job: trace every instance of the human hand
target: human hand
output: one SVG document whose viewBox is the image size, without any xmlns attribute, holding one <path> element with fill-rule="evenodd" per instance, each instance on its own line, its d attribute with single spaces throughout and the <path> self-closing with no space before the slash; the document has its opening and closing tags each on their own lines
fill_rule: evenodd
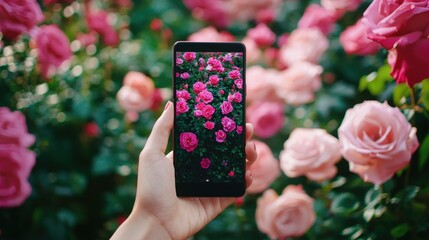
<svg viewBox="0 0 429 240">
<path fill-rule="evenodd" d="M 165 107 L 165 110 L 155 124 L 145 146 L 140 155 L 139 161 L 137 190 L 135 203 L 132 212 L 125 222 L 118 229 L 112 237 L 114 239 L 185 239 L 194 234 L 202 228 L 233 202 L 235 198 L 231 197 L 223 197 L 205 198 L 192 197 L 180 198 L 176 197 L 174 168 L 171 151 L 166 157 L 165 152 L 167 147 L 169 135 L 173 127 L 174 112 L 172 103 L 168 102 Z M 255 160 L 257 156 L 255 144 L 249 140 L 253 133 L 253 125 L 246 124 L 246 183 L 248 187 L 251 182 L 251 175 L 248 169 Z"/>
</svg>

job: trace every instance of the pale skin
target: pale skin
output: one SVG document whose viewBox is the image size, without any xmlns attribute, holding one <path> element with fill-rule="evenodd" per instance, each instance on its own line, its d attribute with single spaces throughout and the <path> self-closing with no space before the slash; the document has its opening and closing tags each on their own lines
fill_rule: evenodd
<svg viewBox="0 0 429 240">
<path fill-rule="evenodd" d="M 235 198 L 221 198 L 217 197 L 211 198 L 198 198 L 194 197 L 180 198 L 176 197 L 175 184 L 174 169 L 172 157 L 172 152 L 165 155 L 169 136 L 173 126 L 174 111 L 172 102 L 167 102 L 163 113 L 156 122 L 144 148 L 140 154 L 139 161 L 137 191 L 134 206 L 132 212 L 123 224 L 119 227 L 111 238 L 113 240 L 125 239 L 129 240 L 140 239 L 186 239 L 193 235 L 201 229 L 227 207 L 234 202 Z M 256 160 L 257 154 L 254 142 L 250 141 L 253 131 L 253 126 L 250 124 L 246 124 L 246 145 L 245 149 L 246 155 L 246 185 L 249 186 L 252 180 L 250 171 L 248 169 L 252 163 Z"/>
</svg>

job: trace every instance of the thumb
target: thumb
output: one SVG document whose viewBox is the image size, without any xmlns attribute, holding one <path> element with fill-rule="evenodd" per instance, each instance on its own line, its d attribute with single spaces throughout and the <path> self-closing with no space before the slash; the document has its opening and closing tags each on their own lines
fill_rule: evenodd
<svg viewBox="0 0 429 240">
<path fill-rule="evenodd" d="M 164 111 L 155 123 L 153 127 L 152 131 L 145 145 L 144 150 L 149 152 L 153 151 L 164 154 L 167 147 L 168 143 L 169 136 L 173 126 L 173 121 L 174 116 L 173 105 L 171 101 L 167 101 Z"/>
</svg>

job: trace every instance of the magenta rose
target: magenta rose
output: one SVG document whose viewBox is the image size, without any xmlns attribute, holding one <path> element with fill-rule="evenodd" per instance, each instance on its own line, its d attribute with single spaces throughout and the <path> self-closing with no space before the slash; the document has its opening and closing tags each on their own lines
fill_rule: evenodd
<svg viewBox="0 0 429 240">
<path fill-rule="evenodd" d="M 221 143 L 225 141 L 226 137 L 226 133 L 222 130 L 217 130 L 219 131 L 215 132 L 216 140 L 217 142 Z"/>
<path fill-rule="evenodd" d="M 332 30 L 336 20 L 336 16 L 335 12 L 328 10 L 321 6 L 317 4 L 310 4 L 306 9 L 303 15 L 298 24 L 298 28 L 302 29 L 309 28 L 314 28 L 319 30 L 327 36 Z"/>
<path fill-rule="evenodd" d="M 21 205 L 31 193 L 31 187 L 28 182 L 28 178 L 35 163 L 35 154 L 23 147 L 13 144 L 0 144 L 0 177 L 2 184 L 0 184 L 0 207 L 15 207 Z"/>
<path fill-rule="evenodd" d="M 179 115 L 183 113 L 188 112 L 189 108 L 188 104 L 187 103 L 183 98 L 183 100 L 179 99 L 176 103 L 176 115 Z"/>
<path fill-rule="evenodd" d="M 190 132 L 185 132 L 180 134 L 180 147 L 188 152 L 192 152 L 198 145 L 198 141 L 197 137 L 194 133 Z"/>
<path fill-rule="evenodd" d="M 188 79 L 190 76 L 191 75 L 187 72 L 183 72 L 185 73 L 180 74 L 180 77 L 183 79 Z"/>
<path fill-rule="evenodd" d="M 239 71 L 237 70 L 233 70 L 228 73 L 228 77 L 232 79 L 236 79 L 240 77 L 241 77 L 241 75 Z"/>
<path fill-rule="evenodd" d="M 1 31 L 6 39 L 15 40 L 20 34 L 25 33 L 29 33 L 31 29 L 44 20 L 44 17 L 40 7 L 36 0 L 2 0 L 0 3 L 0 33 Z"/>
<path fill-rule="evenodd" d="M 247 36 L 252 39 L 258 46 L 265 47 L 272 45 L 275 41 L 276 40 L 276 36 L 274 32 L 272 32 L 270 28 L 269 28 L 266 24 L 260 23 L 254 28 L 248 29 Z"/>
<path fill-rule="evenodd" d="M 237 103 L 240 103 L 242 100 L 242 94 L 239 92 L 235 92 L 232 96 L 232 100 Z"/>
<path fill-rule="evenodd" d="M 28 147 L 33 144 L 35 140 L 34 136 L 28 133 L 27 127 L 24 116 L 21 112 L 17 111 L 11 112 L 8 108 L 4 107 L 0 107 L 0 144 L 11 144 L 18 145 L 24 147 Z"/>
<path fill-rule="evenodd" d="M 239 135 L 240 134 L 243 132 L 243 127 L 241 126 L 237 126 L 236 131 Z"/>
<path fill-rule="evenodd" d="M 234 81 L 234 83 L 237 87 L 238 89 L 242 89 L 243 87 L 243 80 L 242 79 L 238 79 Z"/>
<path fill-rule="evenodd" d="M 202 117 L 203 115 L 202 111 L 197 109 L 195 110 L 194 111 L 194 116 L 197 117 Z"/>
<path fill-rule="evenodd" d="M 284 114 L 283 104 L 278 103 L 274 102 L 261 102 L 255 103 L 250 105 L 247 109 L 247 120 L 254 125 L 255 130 L 255 135 L 256 135 L 262 138 L 267 138 L 272 136 L 281 130 L 286 120 Z"/>
<path fill-rule="evenodd" d="M 196 59 L 196 53 L 194 52 L 186 52 L 183 54 L 183 58 L 188 62 L 190 62 Z"/>
<path fill-rule="evenodd" d="M 202 158 L 201 162 L 200 163 L 201 167 L 204 169 L 208 169 L 210 166 L 211 162 L 209 158 Z"/>
<path fill-rule="evenodd" d="M 196 104 L 195 107 L 196 109 L 201 110 L 205 107 L 203 106 L 206 106 L 206 104 L 202 102 L 200 102 Z"/>
<path fill-rule="evenodd" d="M 217 85 L 219 81 L 219 79 L 217 75 L 211 75 L 209 78 L 209 80 L 210 84 L 215 85 Z"/>
<path fill-rule="evenodd" d="M 89 29 L 98 33 L 101 37 L 104 44 L 110 46 L 116 46 L 119 42 L 119 38 L 118 34 L 113 27 L 109 22 L 109 17 L 107 12 L 100 10 L 99 11 L 93 12 L 88 12 L 88 14 L 86 14 L 86 18 L 87 24 Z"/>
<path fill-rule="evenodd" d="M 184 61 L 180 58 L 176 58 L 176 66 L 181 65 L 183 62 Z"/>
<path fill-rule="evenodd" d="M 391 107 L 386 103 L 383 104 L 376 101 L 366 101 L 348 110 L 338 131 L 339 139 L 342 145 L 342 153 L 344 157 L 349 163 L 350 171 L 358 174 L 364 181 L 371 182 L 378 185 L 383 183 L 390 179 L 396 172 L 407 166 L 413 154 L 416 150 L 419 144 L 416 135 L 416 129 L 412 127 L 405 117 L 398 108 Z"/>
<path fill-rule="evenodd" d="M 176 97 L 179 98 L 177 99 L 182 98 L 186 100 L 189 100 L 191 97 L 188 91 L 186 90 L 176 90 Z"/>
<path fill-rule="evenodd" d="M 228 101 L 224 101 L 221 105 L 220 107 L 222 112 L 222 114 L 227 114 L 233 111 L 233 107 L 231 103 Z"/>
<path fill-rule="evenodd" d="M 209 103 L 213 101 L 213 96 L 211 92 L 207 90 L 204 90 L 202 91 L 198 94 L 198 96 L 204 103 Z"/>
<path fill-rule="evenodd" d="M 343 31 L 340 36 L 340 42 L 344 49 L 347 54 L 354 54 L 363 56 L 377 53 L 380 48 L 379 44 L 367 38 L 367 27 L 363 24 L 360 18 L 355 25 L 350 26 Z"/>
<path fill-rule="evenodd" d="M 206 70 L 210 71 L 223 72 L 225 70 L 221 62 L 222 61 L 220 61 L 213 57 L 210 57 L 207 62 L 207 65 Z"/>
<path fill-rule="evenodd" d="M 205 105 L 202 109 L 202 113 L 205 118 L 209 120 L 211 119 L 213 114 L 214 114 L 215 110 L 215 108 L 213 106 L 209 105 Z"/>
<path fill-rule="evenodd" d="M 205 121 L 204 127 L 209 130 L 212 130 L 214 128 L 215 124 L 214 122 L 208 121 L 206 123 Z"/>
<path fill-rule="evenodd" d="M 65 61 L 69 59 L 72 55 L 70 47 L 70 43 L 68 39 L 64 33 L 55 25 L 46 25 L 39 28 L 36 33 L 35 38 L 38 51 L 38 62 L 41 69 L 42 75 L 45 79 L 50 78 L 55 72 L 58 67 Z"/>
<path fill-rule="evenodd" d="M 228 174 L 228 176 L 232 177 L 236 174 L 235 173 L 232 169 Z"/>
<path fill-rule="evenodd" d="M 199 81 L 193 84 L 193 89 L 195 93 L 198 93 L 206 89 L 206 85 L 203 83 Z"/>
<path fill-rule="evenodd" d="M 229 118 L 225 116 L 224 116 L 221 121 L 223 128 L 224 131 L 227 132 L 231 132 L 236 129 L 236 124 L 234 120 Z"/>
</svg>

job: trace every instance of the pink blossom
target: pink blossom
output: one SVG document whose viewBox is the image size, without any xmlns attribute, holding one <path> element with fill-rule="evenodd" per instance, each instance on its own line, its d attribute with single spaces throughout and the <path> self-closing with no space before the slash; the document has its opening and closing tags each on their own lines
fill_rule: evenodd
<svg viewBox="0 0 429 240">
<path fill-rule="evenodd" d="M 209 78 L 209 80 L 210 84 L 215 85 L 217 85 L 219 81 L 219 79 L 217 75 L 211 75 Z"/>
<path fill-rule="evenodd" d="M 209 105 L 205 105 L 202 109 L 203 116 L 207 119 L 210 120 L 215 111 L 215 108 L 213 106 Z"/>
<path fill-rule="evenodd" d="M 215 132 L 216 140 L 217 142 L 221 143 L 225 141 L 226 137 L 226 133 L 222 130 L 217 130 L 219 131 Z"/>
<path fill-rule="evenodd" d="M 183 58 L 188 62 L 190 62 L 196 59 L 196 55 L 195 52 L 186 52 L 183 54 Z"/>
<path fill-rule="evenodd" d="M 199 81 L 193 84 L 193 89 L 195 93 L 197 93 L 201 92 L 206 89 L 206 85 L 203 82 Z"/>
<path fill-rule="evenodd" d="M 353 54 L 365 56 L 366 55 L 374 54 L 378 52 L 380 48 L 379 44 L 367 38 L 367 27 L 363 24 L 361 19 L 354 25 L 350 26 L 343 31 L 340 36 L 340 42 L 344 49 L 347 54 Z"/>
<path fill-rule="evenodd" d="M 255 130 L 255 135 L 256 135 L 262 138 L 267 138 L 272 136 L 282 129 L 285 122 L 285 118 L 284 113 L 283 104 L 278 103 L 274 102 L 261 102 L 255 103 L 250 105 L 247 109 L 246 114 L 247 112 L 247 120 L 254 125 Z"/>
<path fill-rule="evenodd" d="M 224 101 L 221 105 L 220 107 L 222 112 L 222 114 L 227 114 L 233 111 L 233 107 L 231 103 L 228 101 Z"/>
<path fill-rule="evenodd" d="M 203 114 L 202 110 L 197 109 L 195 110 L 194 111 L 194 116 L 199 117 L 201 117 Z"/>
<path fill-rule="evenodd" d="M 196 104 L 195 108 L 199 110 L 202 110 L 204 108 L 205 104 L 206 103 L 200 102 Z"/>
<path fill-rule="evenodd" d="M 243 131 L 243 126 L 237 126 L 236 132 L 239 134 L 241 134 Z"/>
<path fill-rule="evenodd" d="M 180 58 L 176 58 L 176 66 L 181 65 L 183 62 L 184 61 Z"/>
<path fill-rule="evenodd" d="M 201 167 L 205 169 L 208 169 L 210 166 L 211 162 L 209 158 L 202 158 L 201 162 L 200 163 Z"/>
<path fill-rule="evenodd" d="M 187 102 L 184 100 L 182 100 L 178 99 L 180 100 L 176 102 L 176 115 L 179 115 L 183 113 L 188 112 L 189 108 Z"/>
<path fill-rule="evenodd" d="M 266 47 L 271 45 L 275 42 L 276 38 L 276 37 L 275 33 L 271 31 L 271 30 L 266 24 L 260 23 L 254 28 L 248 29 L 247 36 L 254 40 L 257 45 L 262 47 Z"/>
<path fill-rule="evenodd" d="M 241 73 L 237 70 L 232 70 L 234 71 L 230 71 L 228 74 L 228 77 L 232 79 L 236 79 L 240 77 L 241 77 Z"/>
<path fill-rule="evenodd" d="M 188 72 L 185 72 L 181 74 L 180 73 L 180 77 L 183 79 L 188 79 L 190 76 Z"/>
<path fill-rule="evenodd" d="M 230 22 L 230 18 L 228 14 L 228 7 L 226 2 L 221 0 L 214 0 L 210 1 L 200 0 L 183 0 L 183 3 L 192 11 L 192 15 L 196 18 L 202 20 L 207 21 L 213 24 L 218 27 L 224 27 L 228 26 Z"/>
<path fill-rule="evenodd" d="M 332 30 L 336 20 L 336 16 L 335 12 L 326 9 L 317 4 L 310 4 L 306 9 L 303 15 L 298 24 L 298 28 L 302 29 L 309 28 L 315 28 L 319 30 L 326 35 L 330 33 Z"/>
<path fill-rule="evenodd" d="M 236 124 L 234 120 L 229 118 L 226 116 L 224 116 L 221 121 L 223 128 L 224 131 L 227 132 L 231 132 L 236 129 Z"/>
<path fill-rule="evenodd" d="M 176 97 L 179 98 L 177 99 L 182 98 L 186 100 L 189 100 L 191 97 L 188 91 L 186 90 L 176 90 Z"/>
<path fill-rule="evenodd" d="M 232 100 L 237 103 L 240 103 L 242 100 L 242 94 L 239 92 L 235 92 L 232 96 Z"/>
<path fill-rule="evenodd" d="M 180 144 L 181 148 L 187 151 L 187 152 L 191 152 L 197 148 L 198 144 L 198 140 L 196 135 L 194 133 L 190 132 L 183 132 L 185 133 L 181 133 L 179 139 L 180 137 Z"/>
<path fill-rule="evenodd" d="M 205 121 L 204 127 L 209 130 L 212 130 L 214 128 L 215 124 L 214 122 L 208 121 L 206 123 Z"/>
<path fill-rule="evenodd" d="M 213 96 L 211 92 L 207 90 L 205 90 L 201 91 L 198 95 L 198 96 L 203 102 L 207 104 L 208 103 L 212 102 L 213 100 Z"/>
<path fill-rule="evenodd" d="M 227 32 L 218 32 L 215 28 L 210 26 L 202 29 L 190 35 L 188 38 L 189 41 L 202 42 L 225 42 L 234 41 L 235 37 L 229 33 Z"/>
<path fill-rule="evenodd" d="M 206 70 L 210 71 L 223 72 L 225 70 L 221 62 L 222 61 L 220 61 L 213 57 L 210 57 L 207 62 L 207 65 Z"/>
<path fill-rule="evenodd" d="M 25 120 L 25 116 L 21 112 L 17 111 L 11 112 L 8 108 L 4 107 L 0 107 L 0 144 L 12 144 L 24 147 L 28 147 L 33 144 L 35 140 L 34 136 L 28 133 L 27 126 Z"/>
<path fill-rule="evenodd" d="M 242 89 L 243 87 L 243 80 L 242 79 L 238 79 L 234 81 L 234 83 L 237 87 L 238 89 Z"/>
<path fill-rule="evenodd" d="M 224 90 L 222 89 L 220 90 L 219 91 L 220 95 L 223 95 L 224 94 Z"/>
<path fill-rule="evenodd" d="M 140 72 L 135 72 L 131 71 L 124 76 L 123 85 L 120 89 L 117 94 L 117 100 L 119 104 L 125 111 L 130 112 L 139 112 L 143 111 L 147 109 L 152 105 L 155 88 L 154 84 L 151 78 Z"/>
<path fill-rule="evenodd" d="M 246 49 L 246 59 L 247 63 L 251 64 L 252 63 L 256 63 L 259 61 L 262 54 L 262 52 L 254 40 L 249 37 L 245 37 L 241 42 L 245 45 Z"/>
<path fill-rule="evenodd" d="M 115 46 L 120 42 L 118 34 L 110 23 L 108 17 L 108 13 L 104 11 L 100 10 L 99 10 L 95 12 L 91 12 L 91 11 L 86 14 L 86 19 L 89 30 L 90 29 L 100 34 L 104 44 L 110 46 Z"/>
<path fill-rule="evenodd" d="M 228 176 L 233 177 L 235 175 L 234 171 L 231 170 L 228 174 Z"/>
</svg>

